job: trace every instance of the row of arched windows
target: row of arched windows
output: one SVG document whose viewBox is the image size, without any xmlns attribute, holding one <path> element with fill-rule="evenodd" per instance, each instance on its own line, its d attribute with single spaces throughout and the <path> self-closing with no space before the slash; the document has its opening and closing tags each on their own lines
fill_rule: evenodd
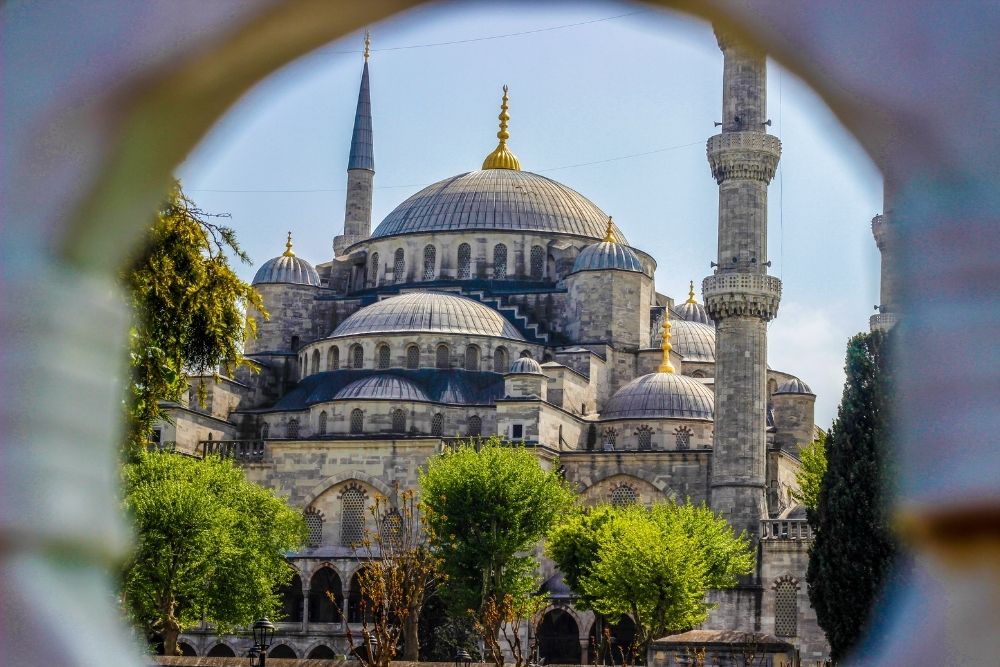
<svg viewBox="0 0 1000 667">
<path fill-rule="evenodd" d="M 361 570 L 352 577 L 347 593 L 346 606 L 341 576 L 331 567 L 325 565 L 317 570 L 309 580 L 308 599 L 304 591 L 300 575 L 294 575 L 289 583 L 281 590 L 283 617 L 284 622 L 303 622 L 306 605 L 308 609 L 308 618 L 311 623 L 341 623 L 346 614 L 348 623 L 360 623 L 365 615 L 370 613 L 370 606 L 364 599 L 360 583 Z"/>
<path fill-rule="evenodd" d="M 400 408 L 395 408 L 390 413 L 390 427 L 392 433 L 407 433 L 407 416 L 406 411 Z M 365 412 L 359 408 L 354 408 L 349 415 L 349 434 L 358 435 L 365 433 Z M 432 416 L 431 421 L 430 435 L 444 437 L 444 414 L 437 413 Z M 474 414 L 467 422 L 467 436 L 482 436 L 482 418 Z M 285 438 L 294 439 L 300 437 L 300 421 L 296 418 L 291 418 L 285 425 Z M 329 414 L 324 410 L 319 413 L 317 424 L 317 435 L 323 436 L 328 434 L 329 422 Z M 270 439 L 270 425 L 265 421 L 260 427 L 260 438 L 265 439 Z"/>
<path fill-rule="evenodd" d="M 482 371 L 482 350 L 478 345 L 470 344 L 465 347 L 462 367 L 469 371 Z M 379 369 L 391 369 L 394 363 L 390 346 L 384 343 L 376 345 L 374 357 L 374 368 Z M 435 348 L 435 368 L 442 369 L 452 368 L 452 348 L 446 343 L 439 343 Z M 510 358 L 508 350 L 501 346 L 494 349 L 492 360 L 492 371 L 505 374 L 509 369 Z M 303 357 L 302 366 L 303 376 L 320 372 L 322 359 L 320 349 L 316 348 L 308 355 Z M 420 347 L 414 343 L 406 345 L 402 361 L 406 369 L 420 369 L 421 355 Z M 365 358 L 363 345 L 355 343 L 348 348 L 348 368 L 361 369 L 365 367 Z M 327 349 L 326 371 L 336 370 L 340 368 L 340 348 L 335 344 Z M 530 352 L 524 351 L 521 356 L 530 356 Z"/>
<path fill-rule="evenodd" d="M 652 439 L 655 430 L 649 425 L 639 425 L 633 432 L 637 439 L 637 450 L 653 450 Z M 673 431 L 676 449 L 681 450 L 686 450 L 690 448 L 693 431 L 687 426 L 680 426 Z M 614 447 L 617 443 L 620 433 L 618 429 L 612 426 L 608 426 L 603 429 L 603 444 Z"/>
<path fill-rule="evenodd" d="M 458 246 L 456 254 L 456 277 L 460 280 L 467 280 L 473 278 L 472 259 L 472 250 L 470 244 L 463 243 Z M 508 248 L 506 244 L 500 243 L 493 246 L 492 256 L 493 278 L 499 280 L 507 279 L 508 273 Z M 546 276 L 546 251 L 542 246 L 536 245 L 530 249 L 529 264 L 529 276 L 535 280 L 543 280 Z M 438 277 L 437 258 L 437 248 L 432 244 L 428 244 L 423 248 L 421 280 L 426 281 L 434 280 Z M 398 248 L 394 251 L 391 281 L 395 283 L 401 283 L 405 281 L 406 267 L 405 252 L 403 248 Z M 379 252 L 373 252 L 370 258 L 368 268 L 368 281 L 370 286 L 380 286 L 379 274 L 381 269 Z"/>
</svg>

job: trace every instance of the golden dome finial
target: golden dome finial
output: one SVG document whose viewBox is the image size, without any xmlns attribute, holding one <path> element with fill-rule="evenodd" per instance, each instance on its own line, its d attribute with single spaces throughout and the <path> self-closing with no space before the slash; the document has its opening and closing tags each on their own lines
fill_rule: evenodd
<svg viewBox="0 0 1000 667">
<path fill-rule="evenodd" d="M 287 237 L 286 244 L 286 249 L 283 254 L 283 256 L 288 257 L 293 257 L 296 255 L 292 249 L 292 234 L 289 230 Z"/>
<path fill-rule="evenodd" d="M 504 84 L 501 111 L 498 117 L 500 121 L 500 128 L 497 134 L 499 141 L 497 148 L 487 156 L 482 165 L 482 169 L 498 169 L 521 170 L 518 158 L 506 147 L 506 142 L 510 137 L 507 124 L 510 119 L 508 103 L 509 99 L 508 92 L 508 86 Z"/>
<path fill-rule="evenodd" d="M 606 242 L 615 242 L 615 237 L 613 227 L 613 223 L 612 216 L 608 216 L 607 226 L 605 235 L 603 241 Z"/>
<path fill-rule="evenodd" d="M 687 301 L 684 303 L 691 304 L 698 304 L 695 297 L 695 293 L 694 282 L 690 280 L 689 287 L 689 293 Z"/>
<path fill-rule="evenodd" d="M 663 354 L 662 361 L 657 372 L 666 373 L 675 373 L 675 369 L 670 362 L 670 354 L 672 347 L 670 340 L 671 336 L 670 331 L 671 326 L 669 318 L 669 313 L 665 308 L 662 329 L 662 342 L 661 347 Z"/>
<path fill-rule="evenodd" d="M 367 29 L 365 33 L 364 44 L 364 51 L 363 56 L 366 63 L 368 62 L 370 55 L 370 47 L 371 41 L 370 37 L 370 33 Z"/>
</svg>

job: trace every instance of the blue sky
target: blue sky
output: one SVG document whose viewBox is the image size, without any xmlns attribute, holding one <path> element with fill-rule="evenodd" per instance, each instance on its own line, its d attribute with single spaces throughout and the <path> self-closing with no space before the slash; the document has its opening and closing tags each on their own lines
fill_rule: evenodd
<svg viewBox="0 0 1000 667">
<path fill-rule="evenodd" d="M 495 147 L 500 87 L 510 85 L 510 146 L 525 169 L 551 177 L 583 193 L 614 218 L 631 242 L 657 259 L 656 289 L 677 299 L 685 299 L 689 279 L 699 285 L 716 253 L 717 187 L 709 173 L 704 145 L 720 115 L 723 59 L 707 22 L 625 3 L 506 3 L 437 4 L 372 26 L 371 80 L 376 164 L 373 227 L 406 197 L 436 180 L 478 168 L 484 156 Z M 769 331 L 769 361 L 772 367 L 798 374 L 817 392 L 817 423 L 827 429 L 835 413 L 843 382 L 843 356 L 847 338 L 864 329 L 878 297 L 878 256 L 868 222 L 881 208 L 882 181 L 877 169 L 814 92 L 772 62 L 767 76 L 771 131 L 783 140 L 783 157 L 769 191 L 769 257 L 785 288 L 781 308 Z M 361 34 L 330 44 L 279 71 L 250 91 L 220 122 L 178 171 L 187 192 L 206 212 L 227 213 L 256 265 L 280 253 L 288 230 L 293 231 L 296 253 L 317 264 L 331 259 L 333 236 L 342 230 L 347 160 L 361 67 Z M 240 273 L 249 280 L 255 268 L 243 267 Z"/>
</svg>

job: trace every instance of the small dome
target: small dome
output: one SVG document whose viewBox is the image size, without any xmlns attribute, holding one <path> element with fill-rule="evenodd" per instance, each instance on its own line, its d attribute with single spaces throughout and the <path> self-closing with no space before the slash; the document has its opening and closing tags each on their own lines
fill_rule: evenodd
<svg viewBox="0 0 1000 667">
<path fill-rule="evenodd" d="M 417 292 L 390 297 L 358 310 L 338 326 L 330 336 L 334 337 L 380 333 L 385 334 L 408 332 L 426 332 L 500 337 L 517 340 L 525 340 L 515 327 L 498 312 L 475 300 L 452 294 L 433 292 Z"/>
<path fill-rule="evenodd" d="M 775 394 L 808 394 L 813 395 L 812 390 L 803 382 L 797 378 L 794 378 L 783 383 L 776 389 Z"/>
<path fill-rule="evenodd" d="M 605 409 L 600 415 L 601 419 L 623 419 L 674 418 L 712 420 L 714 410 L 714 393 L 695 379 L 673 373 L 658 372 L 641 376 L 625 385 L 612 396 Z"/>
<path fill-rule="evenodd" d="M 426 393 L 418 386 L 409 380 L 392 375 L 378 374 L 357 380 L 347 385 L 334 395 L 333 400 L 366 399 L 374 399 L 408 401 L 431 401 Z"/>
<path fill-rule="evenodd" d="M 703 304 L 699 303 L 685 302 L 674 307 L 673 311 L 676 316 L 675 320 L 679 320 L 700 323 L 708 325 L 714 325 L 714 321 L 709 317 Z"/>
<path fill-rule="evenodd" d="M 269 260 L 262 265 L 256 273 L 252 281 L 252 285 L 278 283 L 320 286 L 320 279 L 316 270 L 308 261 L 296 256 L 283 255 Z"/>
<path fill-rule="evenodd" d="M 683 356 L 684 361 L 703 362 L 715 362 L 715 346 L 716 340 L 714 327 L 702 323 L 683 320 L 671 320 L 671 343 L 674 350 Z"/>
<path fill-rule="evenodd" d="M 508 374 L 543 374 L 540 364 L 532 358 L 528 357 L 520 357 L 511 364 Z"/>
<path fill-rule="evenodd" d="M 634 251 L 627 246 L 609 241 L 604 241 L 587 246 L 582 250 L 575 260 L 571 273 L 583 271 L 604 270 L 618 270 L 644 273 L 642 263 Z"/>
</svg>

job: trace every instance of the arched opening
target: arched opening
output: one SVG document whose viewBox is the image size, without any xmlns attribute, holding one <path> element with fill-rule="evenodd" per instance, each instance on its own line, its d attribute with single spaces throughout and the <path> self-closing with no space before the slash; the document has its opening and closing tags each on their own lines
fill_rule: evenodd
<svg viewBox="0 0 1000 667">
<path fill-rule="evenodd" d="M 506 373 L 509 368 L 509 356 L 506 348 L 501 346 L 494 349 L 493 360 L 494 372 L 501 373 Z"/>
<path fill-rule="evenodd" d="M 325 645 L 318 645 L 309 651 L 307 658 L 310 659 L 324 659 L 331 660 L 337 657 L 337 655 L 332 648 Z"/>
<path fill-rule="evenodd" d="M 389 346 L 385 344 L 379 344 L 376 349 L 376 368 L 381 369 L 386 369 L 390 368 L 391 362 L 391 354 Z"/>
<path fill-rule="evenodd" d="M 433 415 L 431 422 L 431 435 L 439 437 L 443 435 L 443 429 L 444 419 L 442 413 L 437 413 Z"/>
<path fill-rule="evenodd" d="M 315 349 L 312 353 L 312 374 L 318 373 L 320 369 L 320 365 L 321 355 L 319 349 Z"/>
<path fill-rule="evenodd" d="M 397 248 L 394 254 L 393 275 L 393 283 L 400 283 L 404 281 L 405 275 L 405 263 L 404 250 L 401 248 Z"/>
<path fill-rule="evenodd" d="M 545 664 L 554 664 L 575 665 L 580 664 L 581 652 L 579 627 L 571 614 L 561 609 L 553 609 L 545 614 L 537 629 L 538 647 L 538 654 Z"/>
<path fill-rule="evenodd" d="M 295 659 L 299 657 L 292 648 L 286 644 L 279 644 L 272 648 L 268 654 L 268 657 L 275 658 Z"/>
<path fill-rule="evenodd" d="M 206 653 L 206 657 L 236 657 L 232 648 L 222 642 L 214 646 Z"/>
<path fill-rule="evenodd" d="M 339 348 L 336 346 L 331 346 L 328 351 L 327 358 L 327 370 L 336 370 L 340 367 L 339 352 Z"/>
<path fill-rule="evenodd" d="M 466 280 L 471 278 L 471 249 L 470 245 L 466 243 L 461 243 L 458 248 L 457 267 L 458 267 L 457 276 L 459 280 Z"/>
<path fill-rule="evenodd" d="M 319 435 L 324 435 L 327 433 L 328 421 L 328 415 L 325 410 L 320 413 L 318 418 L 318 422 L 317 429 Z"/>
<path fill-rule="evenodd" d="M 360 487 L 352 483 L 347 486 L 341 494 L 341 545 L 348 547 L 359 545 L 364 537 L 366 505 L 366 495 Z"/>
<path fill-rule="evenodd" d="M 465 370 L 470 371 L 480 371 L 480 348 L 475 345 L 469 345 L 465 351 Z"/>
<path fill-rule="evenodd" d="M 371 607 L 371 600 L 363 595 L 360 579 L 364 568 L 355 573 L 351 580 L 348 598 L 348 623 L 360 623 L 364 619 L 371 620 L 372 616 Z"/>
<path fill-rule="evenodd" d="M 622 616 L 618 622 L 612 623 L 607 619 L 599 616 L 592 625 L 589 634 L 589 652 L 590 664 L 603 664 L 607 665 L 636 664 L 629 661 L 623 663 L 622 656 L 629 656 L 634 650 L 633 644 L 635 640 L 635 624 L 629 616 Z M 645 663 L 645 656 L 635 655 L 636 663 Z"/>
<path fill-rule="evenodd" d="M 420 355 L 419 348 L 416 344 L 409 344 L 406 349 L 406 369 L 419 369 L 419 359 Z"/>
<path fill-rule="evenodd" d="M 542 247 L 536 245 L 531 248 L 530 255 L 530 277 L 534 280 L 543 280 L 545 271 L 545 252 Z"/>
<path fill-rule="evenodd" d="M 467 435 L 473 437 L 477 437 L 482 435 L 482 419 L 477 415 L 473 415 L 468 420 L 468 430 Z"/>
<path fill-rule="evenodd" d="M 362 434 L 364 431 L 364 412 L 360 409 L 356 408 L 351 411 L 349 430 L 351 434 Z"/>
<path fill-rule="evenodd" d="M 423 261 L 424 261 L 422 278 L 426 281 L 433 280 L 435 277 L 436 251 L 435 246 L 429 244 L 425 246 L 423 253 Z"/>
<path fill-rule="evenodd" d="M 299 433 L 300 423 L 298 419 L 292 418 L 287 422 L 286 429 L 286 437 L 289 439 L 295 439 L 299 437 Z"/>
<path fill-rule="evenodd" d="M 392 432 L 397 434 L 406 432 L 406 415 L 405 410 L 398 408 L 392 410 L 391 415 L 391 428 Z"/>
<path fill-rule="evenodd" d="M 793 637 L 797 635 L 798 606 L 798 584 L 790 577 L 781 577 L 774 586 L 774 602 L 775 606 L 774 617 L 775 628 L 774 635 L 781 637 Z"/>
<path fill-rule="evenodd" d="M 303 619 L 303 612 L 304 598 L 301 577 L 296 573 L 287 584 L 280 588 L 281 602 L 281 612 L 282 616 L 280 620 L 288 622 L 301 622 Z"/>
<path fill-rule="evenodd" d="M 309 600 L 309 623 L 335 623 L 342 621 L 343 597 L 342 583 L 338 574 L 331 567 L 321 567 L 312 577 L 310 581 Z"/>
<path fill-rule="evenodd" d="M 322 542 L 324 519 L 322 514 L 316 508 L 310 507 L 304 511 L 304 521 L 307 529 L 306 546 L 310 548 L 315 548 L 320 546 Z"/>
<path fill-rule="evenodd" d="M 197 654 L 194 648 L 188 644 L 184 642 L 178 642 L 177 646 L 182 656 L 188 656 L 192 657 L 197 656 Z"/>
<path fill-rule="evenodd" d="M 379 252 L 374 252 L 371 257 L 369 268 L 368 283 L 372 286 L 378 286 L 379 262 Z"/>
<path fill-rule="evenodd" d="M 451 367 L 450 358 L 450 350 L 448 346 L 442 343 L 437 346 L 436 351 L 436 368 L 441 369 L 447 369 Z"/>
<path fill-rule="evenodd" d="M 507 245 L 500 243 L 494 246 L 493 253 L 493 278 L 497 280 L 504 280 L 507 276 Z"/>
<path fill-rule="evenodd" d="M 360 369 L 364 367 L 364 354 L 363 347 L 359 344 L 354 344 L 351 348 L 351 364 L 353 368 Z"/>
</svg>

